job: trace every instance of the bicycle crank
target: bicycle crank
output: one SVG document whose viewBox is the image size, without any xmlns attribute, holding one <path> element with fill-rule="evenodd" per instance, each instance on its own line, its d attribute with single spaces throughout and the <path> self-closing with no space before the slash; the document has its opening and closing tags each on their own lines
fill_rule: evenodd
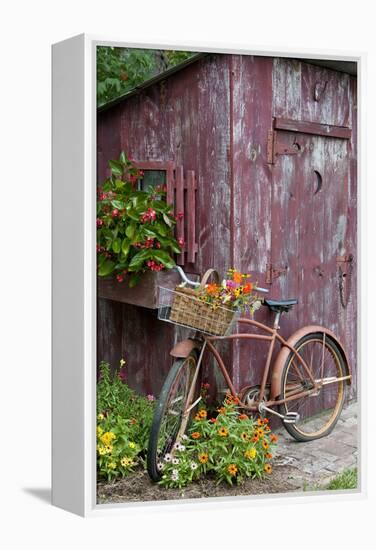
<svg viewBox="0 0 376 550">
<path fill-rule="evenodd" d="M 284 415 L 283 415 L 272 409 L 266 406 L 264 403 L 260 403 L 258 408 L 261 414 L 265 411 L 266 411 L 274 415 L 279 417 L 285 423 L 294 424 L 299 421 L 300 417 L 299 413 L 291 411 L 292 412 L 288 412 Z"/>
</svg>

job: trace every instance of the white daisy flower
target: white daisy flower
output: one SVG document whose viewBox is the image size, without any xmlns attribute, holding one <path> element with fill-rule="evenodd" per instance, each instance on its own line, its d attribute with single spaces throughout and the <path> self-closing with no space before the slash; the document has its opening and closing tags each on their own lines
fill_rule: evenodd
<svg viewBox="0 0 376 550">
<path fill-rule="evenodd" d="M 172 475 L 177 476 L 179 475 L 179 473 L 177 469 L 173 469 L 172 471 Z"/>
<path fill-rule="evenodd" d="M 198 467 L 197 463 L 193 462 L 192 461 L 190 465 L 192 470 L 198 469 L 196 468 Z"/>
<path fill-rule="evenodd" d="M 175 465 L 179 464 L 180 460 L 177 458 L 172 458 L 172 463 Z"/>
<path fill-rule="evenodd" d="M 186 448 L 184 445 L 180 444 L 179 447 L 179 451 L 185 451 L 185 447 Z"/>
<path fill-rule="evenodd" d="M 164 456 L 164 461 L 167 462 L 171 462 L 172 458 L 172 455 L 168 453 Z"/>
<path fill-rule="evenodd" d="M 164 466 L 163 463 L 159 462 L 157 465 L 158 470 L 162 470 Z"/>
<path fill-rule="evenodd" d="M 188 440 L 188 437 L 185 433 L 182 437 L 183 440 Z"/>
</svg>

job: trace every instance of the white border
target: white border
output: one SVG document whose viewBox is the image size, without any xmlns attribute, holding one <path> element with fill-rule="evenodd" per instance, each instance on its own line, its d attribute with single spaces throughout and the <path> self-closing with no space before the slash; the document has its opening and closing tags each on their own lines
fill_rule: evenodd
<svg viewBox="0 0 376 550">
<path fill-rule="evenodd" d="M 281 50 L 261 46 L 225 46 L 221 43 L 186 42 L 182 44 L 172 43 L 132 43 L 91 35 L 80 35 L 53 45 L 53 305 L 53 454 L 53 504 L 83 516 L 111 515 L 125 512 L 135 514 L 170 510 L 185 511 L 194 508 L 213 509 L 219 507 L 268 506 L 273 503 L 333 502 L 343 498 L 343 494 L 333 494 L 328 492 L 217 498 L 174 501 L 96 505 L 95 415 L 96 405 L 96 276 L 95 270 L 96 130 L 96 64 L 95 50 L 98 45 L 145 48 L 176 49 L 192 51 L 351 61 L 358 63 L 358 89 L 361 108 L 358 112 L 358 234 L 358 352 L 359 386 L 358 396 L 361 411 L 360 436 L 361 474 L 360 491 L 344 492 L 347 500 L 358 500 L 366 496 L 365 431 L 365 372 L 359 368 L 361 358 L 365 356 L 365 331 L 360 332 L 366 314 L 364 299 L 360 305 L 361 289 L 366 288 L 366 270 L 363 262 L 365 246 L 362 238 L 366 226 L 365 213 L 365 149 L 360 145 L 365 143 L 364 89 L 366 56 L 364 52 L 322 51 L 318 50 L 285 48 Z M 71 212 L 72 221 L 81 214 L 83 222 L 80 227 L 67 223 L 66 213 Z M 67 262 L 66 253 L 71 254 L 72 246 L 78 256 L 77 263 Z M 59 289 L 67 287 L 77 292 L 62 297 Z M 77 159 L 77 146 L 81 163 L 73 164 L 71 154 Z M 77 102 L 68 101 L 73 88 Z M 72 477 L 72 456 L 77 469 Z M 68 173 L 60 168 L 67 164 L 70 169 Z M 73 341 L 77 341 L 77 349 L 70 347 Z M 75 65 L 77 73 L 71 70 Z M 79 344 L 82 337 L 82 350 Z M 72 379 L 75 384 L 72 392 Z"/>
</svg>

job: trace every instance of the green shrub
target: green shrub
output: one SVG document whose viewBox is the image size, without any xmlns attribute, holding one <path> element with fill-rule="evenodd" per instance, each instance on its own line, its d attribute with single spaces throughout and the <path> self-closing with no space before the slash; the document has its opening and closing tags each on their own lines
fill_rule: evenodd
<svg viewBox="0 0 376 550">
<path fill-rule="evenodd" d="M 124 376 L 122 367 L 125 363 L 121 362 L 121 368 L 111 373 L 109 363 L 101 362 L 100 367 L 100 378 L 97 385 L 97 458 L 98 474 L 110 480 L 117 477 L 122 477 L 130 473 L 137 464 L 142 460 L 147 448 L 154 407 L 154 400 L 153 396 L 144 397 L 136 394 L 123 380 Z"/>
</svg>

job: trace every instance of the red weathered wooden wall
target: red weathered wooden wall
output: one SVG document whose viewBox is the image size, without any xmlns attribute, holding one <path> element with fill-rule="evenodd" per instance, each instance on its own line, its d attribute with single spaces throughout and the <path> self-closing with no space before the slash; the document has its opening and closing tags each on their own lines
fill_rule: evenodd
<svg viewBox="0 0 376 550">
<path fill-rule="evenodd" d="M 339 334 L 345 345 L 355 371 L 356 340 L 356 79 L 348 75 L 295 60 L 276 58 L 230 55 L 211 55 L 156 83 L 98 115 L 98 181 L 106 176 L 106 161 L 117 156 L 121 149 L 138 161 L 171 161 L 187 170 L 194 170 L 197 178 L 196 210 L 198 250 L 195 264 L 185 265 L 186 272 L 201 274 L 212 265 L 223 274 L 230 265 L 248 272 L 263 286 L 270 286 L 272 297 L 299 298 L 300 304 L 282 319 L 282 333 L 286 335 L 300 326 L 313 322 L 327 325 Z M 130 384 L 140 391 L 157 394 L 171 362 L 167 351 L 187 331 L 156 320 L 156 312 L 101 299 L 98 303 L 98 360 L 105 359 L 116 365 L 122 356 L 128 361 Z M 281 143 L 298 142 L 299 154 L 277 156 L 274 164 L 268 163 L 267 150 L 268 132 L 273 128 L 273 117 L 353 127 L 350 140 L 276 130 L 276 137 Z M 262 344 L 252 344 L 252 350 L 243 342 L 226 348 L 226 358 L 233 362 L 233 374 L 237 388 L 258 382 L 265 351 Z M 338 256 L 354 255 L 345 305 L 341 305 Z M 267 268 L 270 264 L 285 271 L 270 284 L 265 283 Z M 271 323 L 271 315 L 264 308 L 257 313 L 257 318 Z M 314 89 L 326 84 L 319 101 L 314 100 Z M 320 173 L 322 180 L 320 186 L 316 172 Z"/>
</svg>

